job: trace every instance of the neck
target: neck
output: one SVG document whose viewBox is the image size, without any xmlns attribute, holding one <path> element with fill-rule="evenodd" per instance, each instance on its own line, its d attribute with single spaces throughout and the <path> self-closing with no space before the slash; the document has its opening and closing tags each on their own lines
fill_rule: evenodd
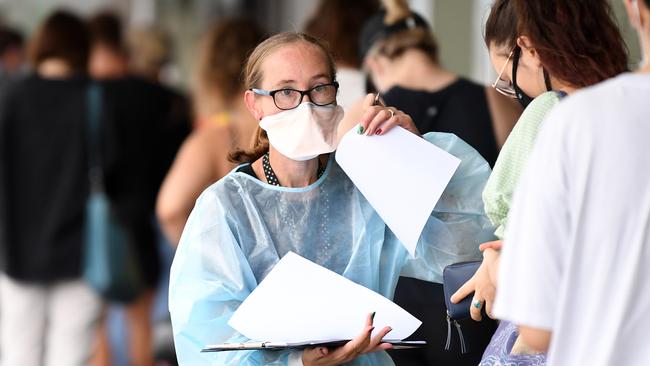
<svg viewBox="0 0 650 366">
<path fill-rule="evenodd" d="M 38 74 L 43 77 L 57 79 L 69 77 L 72 75 L 72 71 L 68 64 L 64 61 L 59 59 L 46 59 L 39 64 L 37 68 Z"/>
<path fill-rule="evenodd" d="M 574 87 L 566 83 L 551 76 L 551 83 L 553 90 L 560 91 L 562 91 L 568 94 L 571 94 L 578 90 L 579 88 Z"/>
<path fill-rule="evenodd" d="M 270 163 L 281 185 L 285 187 L 298 188 L 307 186 L 315 182 L 318 178 L 318 157 L 307 161 L 298 161 L 292 160 L 284 156 L 271 146 L 269 147 L 269 157 Z"/>
<path fill-rule="evenodd" d="M 390 77 L 387 81 L 385 91 L 394 86 L 398 86 L 413 90 L 436 91 L 445 87 L 457 79 L 456 75 L 442 68 L 438 65 L 431 61 L 429 57 L 421 51 L 412 49 L 406 51 L 399 57 L 392 61 L 391 69 L 385 73 Z"/>
</svg>

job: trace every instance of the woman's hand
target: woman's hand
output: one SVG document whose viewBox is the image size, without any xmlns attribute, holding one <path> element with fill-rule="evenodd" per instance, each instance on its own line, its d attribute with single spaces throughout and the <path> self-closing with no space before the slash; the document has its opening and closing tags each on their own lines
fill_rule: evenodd
<svg viewBox="0 0 650 366">
<path fill-rule="evenodd" d="M 374 313 L 368 315 L 364 329 L 362 333 L 354 339 L 342 346 L 334 349 L 330 349 L 326 347 L 320 347 L 307 349 L 303 351 L 302 360 L 304 366 L 322 366 L 339 365 L 353 360 L 360 355 L 377 351 L 390 349 L 392 345 L 388 343 L 381 343 L 381 341 L 392 329 L 388 327 L 383 328 L 376 336 L 371 338 L 371 334 L 374 329 L 373 322 Z"/>
<path fill-rule="evenodd" d="M 395 126 L 399 126 L 419 136 L 420 134 L 410 116 L 399 110 L 393 107 L 388 107 L 381 105 L 375 105 L 375 94 L 368 94 L 365 98 L 362 105 L 363 112 L 359 120 L 360 129 L 359 132 L 369 136 L 374 135 L 381 135 L 385 133 Z"/>
<path fill-rule="evenodd" d="M 477 271 L 457 292 L 453 294 L 450 300 L 453 303 L 458 303 L 474 291 L 474 296 L 470 308 L 470 316 L 476 321 L 482 321 L 481 308 L 485 305 L 487 315 L 492 318 L 492 308 L 496 292 L 498 264 L 500 255 L 498 251 L 492 248 L 501 247 L 501 241 L 496 241 L 482 244 L 481 249 L 483 252 L 483 262 Z"/>
<path fill-rule="evenodd" d="M 496 250 L 500 250 L 502 247 L 502 240 L 495 240 L 497 241 L 493 241 L 480 244 L 479 249 L 482 252 L 489 248 Z"/>
</svg>

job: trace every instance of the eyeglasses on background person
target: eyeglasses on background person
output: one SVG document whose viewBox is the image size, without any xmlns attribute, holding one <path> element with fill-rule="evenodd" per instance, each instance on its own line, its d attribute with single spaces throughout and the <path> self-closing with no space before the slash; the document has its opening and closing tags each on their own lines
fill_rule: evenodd
<svg viewBox="0 0 650 366">
<path fill-rule="evenodd" d="M 307 90 L 298 90 L 290 88 L 285 88 L 269 91 L 255 88 L 249 89 L 258 95 L 271 96 L 273 99 L 276 107 L 282 110 L 288 110 L 293 109 L 299 106 L 305 94 L 308 95 L 311 102 L 316 105 L 321 106 L 329 105 L 336 102 L 336 97 L 339 86 L 338 82 L 333 82 L 331 83 L 317 85 Z"/>
<path fill-rule="evenodd" d="M 503 80 L 502 77 L 508 64 L 514 53 L 515 49 L 513 48 L 510 52 L 494 83 L 492 85 L 498 92 L 510 98 L 516 98 L 516 92 L 513 85 L 512 81 L 508 80 Z"/>
</svg>

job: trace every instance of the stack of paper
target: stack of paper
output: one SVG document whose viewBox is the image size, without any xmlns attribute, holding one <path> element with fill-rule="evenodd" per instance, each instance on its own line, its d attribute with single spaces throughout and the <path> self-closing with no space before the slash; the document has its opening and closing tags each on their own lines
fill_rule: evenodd
<svg viewBox="0 0 650 366">
<path fill-rule="evenodd" d="M 294 253 L 290 252 L 281 259 L 267 276 L 239 307 L 230 320 L 228 324 L 243 335 L 252 340 L 251 345 L 261 347 L 263 341 L 267 349 L 275 346 L 309 344 L 324 342 L 349 340 L 358 336 L 364 328 L 368 313 L 377 312 L 374 319 L 375 333 L 389 325 L 393 330 L 387 335 L 386 340 L 401 340 L 409 336 L 421 325 L 420 321 L 391 301 L 373 291 L 351 281 Z M 230 345 L 235 349 L 244 349 L 245 345 Z"/>
</svg>

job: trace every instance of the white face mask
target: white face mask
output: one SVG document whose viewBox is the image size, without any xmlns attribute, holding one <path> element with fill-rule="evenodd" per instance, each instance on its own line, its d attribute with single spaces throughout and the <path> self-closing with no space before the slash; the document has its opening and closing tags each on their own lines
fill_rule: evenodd
<svg viewBox="0 0 650 366">
<path fill-rule="evenodd" d="M 265 117 L 260 122 L 260 127 L 266 131 L 271 145 L 283 155 L 292 160 L 303 161 L 312 159 L 321 154 L 333 152 L 337 146 L 337 132 L 338 126 L 344 115 L 343 107 L 337 105 L 317 106 L 309 102 L 301 104 L 296 108 Z"/>
</svg>

